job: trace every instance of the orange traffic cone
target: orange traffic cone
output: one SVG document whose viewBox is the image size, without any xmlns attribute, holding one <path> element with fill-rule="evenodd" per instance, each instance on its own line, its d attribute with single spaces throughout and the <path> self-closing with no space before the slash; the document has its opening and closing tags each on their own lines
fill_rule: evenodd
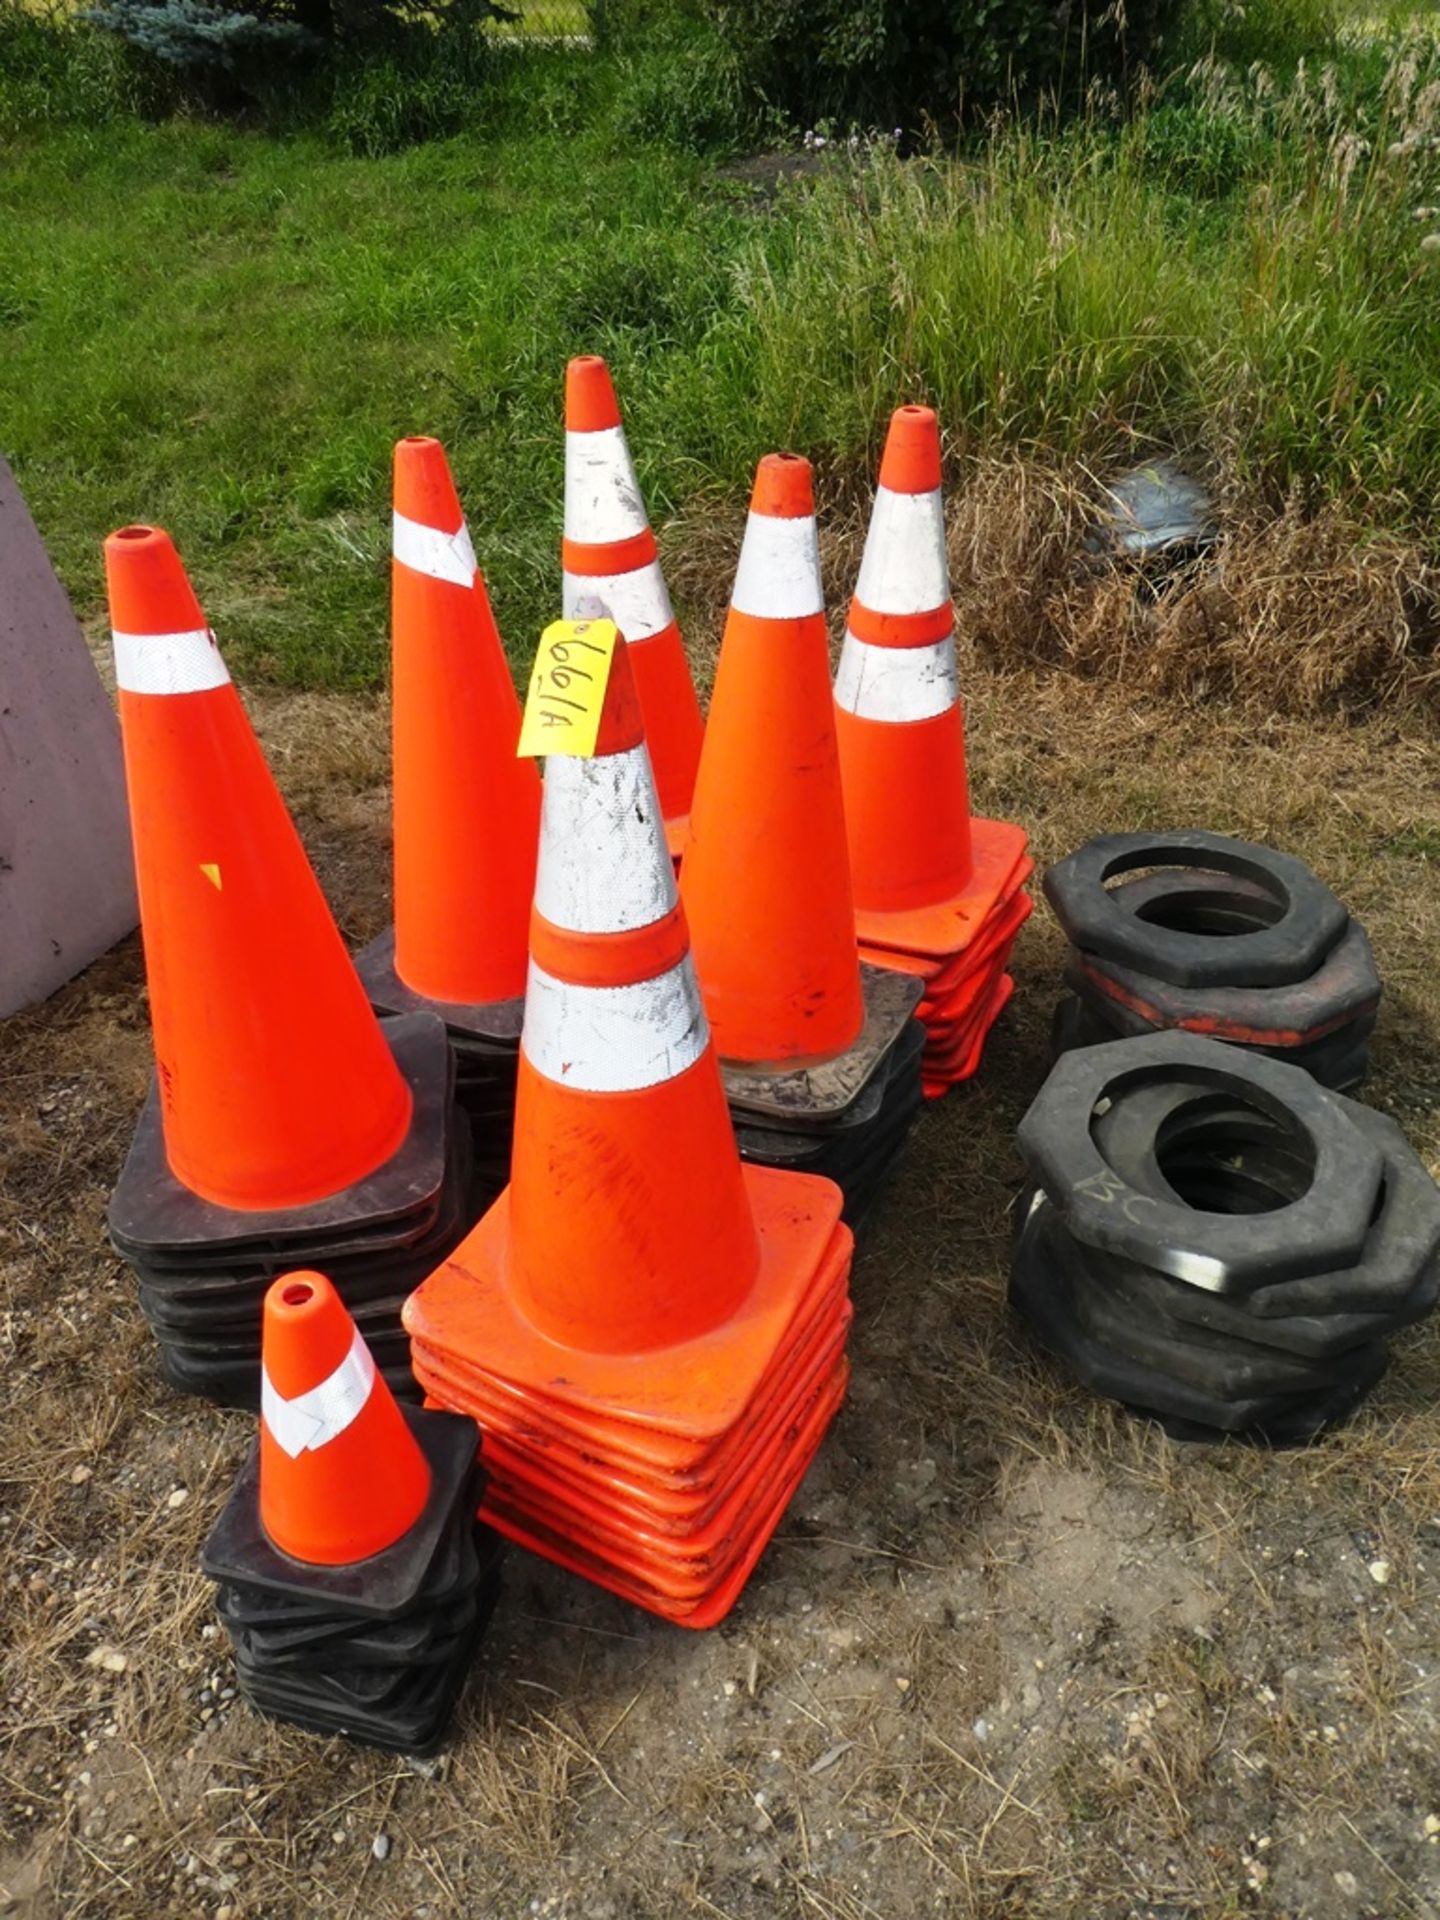
<svg viewBox="0 0 1440 1920">
<path fill-rule="evenodd" d="M 392 611 L 394 923 L 356 956 L 356 966 L 374 1007 L 384 1013 L 431 1011 L 444 1018 L 457 1061 L 456 1096 L 471 1120 L 479 1206 L 488 1205 L 504 1184 L 508 1166 L 539 819 L 540 781 L 533 759 L 516 757 L 521 710 L 442 447 L 435 439 L 412 435 L 395 447 Z"/>
<path fill-rule="evenodd" d="M 528 916 L 534 882 L 541 785 L 534 760 L 516 758 L 521 711 L 440 442 L 415 435 L 396 447 L 392 609 L 395 873 L 395 969 L 402 981 L 430 1001 L 475 1005 L 523 996 Z"/>
<path fill-rule="evenodd" d="M 390 1379 L 410 1380 L 397 1318 L 402 1295 L 468 1227 L 469 1139 L 452 1114 L 453 1063 L 440 1020 L 428 1013 L 377 1023 L 168 535 L 136 526 L 113 535 L 106 546 L 121 719 L 158 1073 L 109 1208 L 111 1238 L 139 1275 L 141 1306 L 156 1332 L 171 1383 L 228 1403 L 254 1404 L 259 1390 L 261 1298 L 278 1262 L 324 1265 L 363 1324 Z"/>
<path fill-rule="evenodd" d="M 829 681 L 828 649 L 809 462 L 794 455 L 770 454 L 759 465 L 717 671 L 681 883 L 707 1010 L 721 1058 L 753 1063 L 827 1059 L 851 1046 L 866 1018 L 854 942 L 854 916 Z"/>
<path fill-rule="evenodd" d="M 173 1173 L 192 1191 L 229 1208 L 268 1209 L 301 1206 L 353 1184 L 397 1151 L 410 1123 L 411 1097 L 384 1040 L 168 534 L 150 527 L 128 527 L 110 537 L 105 548 L 128 787 L 166 1150 Z"/>
<path fill-rule="evenodd" d="M 851 1241 L 830 1182 L 740 1166 L 691 960 L 623 639 L 617 643 L 594 757 L 548 759 L 511 1185 L 455 1255 L 422 1285 L 404 1309 L 417 1376 L 434 1402 L 481 1417 L 491 1481 L 482 1512 L 502 1531 L 670 1619 L 706 1626 L 732 1605 L 843 1393 Z M 809 1416 L 776 1426 L 780 1407 L 809 1409 Z"/>
<path fill-rule="evenodd" d="M 671 853 L 681 853 L 704 731 L 699 705 L 629 452 L 609 370 L 599 356 L 581 356 L 569 362 L 566 379 L 566 450 L 563 557 L 565 618 L 578 617 L 580 600 L 596 595 L 628 642 Z"/>
<path fill-rule="evenodd" d="M 266 1296 L 260 1434 L 202 1554 L 203 1570 L 218 1583 L 218 1609 L 233 1642 L 239 1690 L 257 1710 L 301 1726 L 406 1751 L 429 1751 L 444 1731 L 497 1594 L 501 1542 L 474 1518 L 484 1481 L 475 1464 L 475 1425 L 444 1413 L 402 1411 L 377 1371 L 371 1352 L 328 1279 L 317 1272 L 298 1271 L 276 1280 Z"/>
<path fill-rule="evenodd" d="M 681 878 L 700 983 L 746 1159 L 827 1174 L 846 1191 L 846 1219 L 854 1225 L 902 1147 L 918 1106 L 919 1037 L 905 1038 L 921 985 L 859 963 L 809 462 L 792 455 L 768 455 L 760 463 L 719 661 Z M 873 1112 L 857 1105 L 874 1088 Z"/>
<path fill-rule="evenodd" d="M 291 1558 L 313 1565 L 349 1564 L 388 1548 L 417 1522 L 431 1488 L 429 1467 L 388 1386 L 378 1377 L 368 1347 L 329 1281 L 319 1274 L 299 1272 L 278 1281 L 266 1294 L 263 1323 L 259 1491 L 260 1520 L 269 1539 Z"/>
<path fill-rule="evenodd" d="M 939 431 L 933 409 L 907 405 L 892 416 L 867 540 L 835 683 L 835 703 L 858 931 L 862 952 L 883 965 L 887 954 L 919 958 L 933 977 L 948 969 L 952 990 L 959 991 L 967 969 L 947 965 L 973 947 L 992 916 L 1004 913 L 1032 869 L 1022 828 L 970 815 L 963 712 L 959 696 L 945 540 Z M 1003 972 L 1008 945 L 992 968 L 993 978 Z M 988 980 L 978 997 L 991 998 Z"/>
</svg>

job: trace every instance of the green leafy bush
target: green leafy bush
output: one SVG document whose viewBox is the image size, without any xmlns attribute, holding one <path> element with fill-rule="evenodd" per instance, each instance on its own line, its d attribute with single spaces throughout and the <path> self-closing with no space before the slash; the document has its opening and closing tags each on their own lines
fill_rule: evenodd
<svg viewBox="0 0 1440 1920">
<path fill-rule="evenodd" d="M 157 111 L 170 103 L 174 93 L 163 76 L 143 73 L 122 45 L 66 11 L 43 12 L 25 0 L 0 0 L 0 137 L 10 137 L 27 128 L 64 125 L 100 126 L 119 116 Z"/>
<path fill-rule="evenodd" d="M 1155 53 L 1184 10 L 1187 0 L 709 0 L 709 12 L 742 62 L 753 85 L 776 105 L 809 124 L 822 117 L 916 128 L 926 118 L 949 123 L 968 105 L 983 106 L 1045 92 L 1073 92 L 1095 78 L 1121 83 Z"/>
<path fill-rule="evenodd" d="M 708 25 L 678 17 L 658 24 L 650 35 L 633 34 L 619 47 L 614 64 L 613 121 L 622 137 L 692 153 L 728 152 L 781 136 L 784 118 L 773 110 L 751 78 L 739 48 Z"/>
</svg>

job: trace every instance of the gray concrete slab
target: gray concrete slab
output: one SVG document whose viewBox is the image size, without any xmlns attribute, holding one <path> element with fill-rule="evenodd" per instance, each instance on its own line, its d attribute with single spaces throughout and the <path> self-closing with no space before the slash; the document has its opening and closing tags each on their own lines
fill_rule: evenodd
<svg viewBox="0 0 1440 1920">
<path fill-rule="evenodd" d="M 137 909 L 117 716 L 10 468 L 0 457 L 0 1017 L 44 999 L 137 925 Z"/>
</svg>

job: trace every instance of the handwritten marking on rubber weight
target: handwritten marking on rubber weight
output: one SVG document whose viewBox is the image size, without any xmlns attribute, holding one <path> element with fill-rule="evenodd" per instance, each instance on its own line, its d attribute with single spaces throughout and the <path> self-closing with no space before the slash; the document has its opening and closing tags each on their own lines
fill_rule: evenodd
<svg viewBox="0 0 1440 1920">
<path fill-rule="evenodd" d="M 610 620 L 553 622 L 543 633 L 532 671 L 517 751 L 519 757 L 559 753 L 579 757 L 593 756 L 618 629 Z"/>
<path fill-rule="evenodd" d="M 1134 1193 L 1118 1175 L 1106 1169 L 1075 1183 L 1073 1190 L 1102 1204 L 1113 1205 L 1118 1199 L 1123 1216 L 1133 1225 L 1144 1224 L 1137 1220 L 1134 1209 L 1141 1208 L 1156 1209 L 1157 1203 L 1153 1198 Z"/>
<path fill-rule="evenodd" d="M 200 871 L 218 891 L 222 890 L 222 878 L 220 866 L 216 863 L 200 863 Z"/>
</svg>

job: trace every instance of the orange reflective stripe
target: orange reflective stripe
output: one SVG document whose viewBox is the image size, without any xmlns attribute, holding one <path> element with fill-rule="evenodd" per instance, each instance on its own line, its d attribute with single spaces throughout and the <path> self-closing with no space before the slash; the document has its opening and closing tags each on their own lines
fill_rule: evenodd
<svg viewBox="0 0 1440 1920">
<path fill-rule="evenodd" d="M 567 537 L 562 539 L 562 563 L 565 570 L 572 573 L 592 576 L 627 572 L 648 564 L 657 558 L 657 547 L 652 530 L 648 526 L 624 540 L 600 543 L 581 542 Z"/>
<path fill-rule="evenodd" d="M 848 617 L 849 630 L 859 639 L 872 645 L 902 648 L 933 644 L 945 638 L 954 630 L 953 606 L 949 601 L 931 611 L 906 615 L 877 613 L 862 604 L 857 598 L 852 600 Z"/>
<path fill-rule="evenodd" d="M 677 904 L 666 915 L 645 927 L 621 933 L 582 933 L 555 926 L 537 910 L 531 915 L 530 956 L 545 972 L 573 984 L 587 986 L 619 986 L 648 980 L 678 964 L 690 949 L 683 909 Z"/>
</svg>

